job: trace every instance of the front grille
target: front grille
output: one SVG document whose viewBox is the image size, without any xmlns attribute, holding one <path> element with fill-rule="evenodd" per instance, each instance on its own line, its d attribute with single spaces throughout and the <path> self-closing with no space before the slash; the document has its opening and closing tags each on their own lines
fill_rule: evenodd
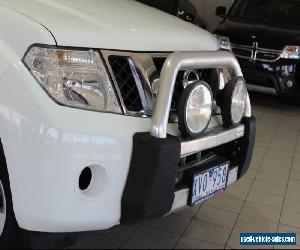
<svg viewBox="0 0 300 250">
<path fill-rule="evenodd" d="M 239 45 L 233 44 L 232 46 L 234 54 L 238 57 L 241 58 L 248 59 L 252 61 L 272 62 L 277 61 L 280 57 L 282 51 L 262 48 L 259 48 L 256 43 L 256 45 L 250 46 Z"/>
<path fill-rule="evenodd" d="M 129 61 L 128 62 L 129 57 L 123 56 L 112 55 L 108 57 L 109 63 L 118 86 L 125 106 L 128 111 L 135 112 L 139 112 L 144 110 L 141 99 L 140 94 L 138 90 L 137 84 L 135 80 L 134 73 L 131 68 Z M 211 86 L 214 96 L 215 97 L 219 87 L 217 78 L 216 70 L 206 69 L 202 69 L 200 70 L 196 70 L 199 76 L 201 81 L 205 81 Z M 171 108 L 173 112 L 177 110 L 177 105 L 179 97 L 183 90 L 183 79 L 184 71 L 180 71 L 177 77 L 177 80 L 175 85 Z M 164 64 L 166 57 L 153 57 L 153 62 L 156 68 L 158 73 L 160 73 Z"/>
<path fill-rule="evenodd" d="M 128 60 L 128 57 L 120 56 L 109 56 L 108 60 L 109 60 L 110 65 L 119 88 L 123 99 L 124 104 L 126 107 L 128 111 L 139 112 L 143 110 L 143 108 L 142 104 L 136 84 L 135 79 Z"/>
<path fill-rule="evenodd" d="M 274 61 L 278 59 L 280 57 L 281 53 L 280 51 L 266 51 L 262 50 L 257 52 L 257 60 L 268 61 Z"/>
<path fill-rule="evenodd" d="M 250 59 L 252 56 L 252 49 L 242 48 L 237 46 L 233 46 L 232 51 L 233 49 L 233 51 L 236 56 L 248 58 Z"/>
</svg>

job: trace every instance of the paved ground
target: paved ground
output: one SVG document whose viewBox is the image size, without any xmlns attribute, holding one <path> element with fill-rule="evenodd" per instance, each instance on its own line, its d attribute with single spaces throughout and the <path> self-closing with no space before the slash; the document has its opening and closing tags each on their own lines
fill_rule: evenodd
<svg viewBox="0 0 300 250">
<path fill-rule="evenodd" d="M 300 238 L 300 123 L 300 107 L 292 107 L 279 98 L 265 95 L 256 95 L 252 97 L 254 113 L 257 118 L 258 131 L 254 157 L 250 171 L 237 183 L 232 186 L 222 195 L 207 202 L 200 207 L 189 209 L 165 218 L 130 227 L 119 226 L 108 231 L 83 234 L 74 248 L 90 248 L 94 249 L 113 248 L 131 249 L 140 248 L 152 249 L 161 248 L 167 249 L 180 248 L 201 248 L 206 249 L 239 248 L 239 232 L 297 232 Z M 300 245 L 296 248 L 300 249 Z"/>
</svg>

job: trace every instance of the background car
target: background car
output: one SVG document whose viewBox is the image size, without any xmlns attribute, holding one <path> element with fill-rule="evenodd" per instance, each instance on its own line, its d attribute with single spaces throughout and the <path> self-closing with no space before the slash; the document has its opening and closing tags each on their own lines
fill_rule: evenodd
<svg viewBox="0 0 300 250">
<path fill-rule="evenodd" d="M 226 7 L 218 7 L 216 11 L 217 15 L 223 17 L 224 19 L 215 32 L 217 35 L 229 37 L 232 44 L 232 49 L 239 61 L 242 67 L 244 75 L 248 84 L 248 89 L 262 92 L 291 97 L 295 100 L 300 97 L 300 0 L 288 0 L 284 1 L 276 0 L 237 0 L 228 13 Z"/>
</svg>

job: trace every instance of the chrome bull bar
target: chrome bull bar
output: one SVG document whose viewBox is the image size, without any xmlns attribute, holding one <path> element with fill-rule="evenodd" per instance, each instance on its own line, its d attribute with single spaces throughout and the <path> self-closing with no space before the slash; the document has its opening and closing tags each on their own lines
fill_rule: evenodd
<svg viewBox="0 0 300 250">
<path fill-rule="evenodd" d="M 201 69 L 228 67 L 232 69 L 235 77 L 243 77 L 243 73 L 237 60 L 232 53 L 223 51 L 216 51 L 214 52 L 176 52 L 169 55 L 165 62 L 161 73 L 160 82 L 160 87 L 156 103 L 151 122 L 150 132 L 152 136 L 159 138 L 167 138 L 167 128 L 172 99 L 177 76 L 180 70 Z M 251 105 L 249 96 L 248 94 L 244 116 L 247 117 L 251 117 Z"/>
</svg>

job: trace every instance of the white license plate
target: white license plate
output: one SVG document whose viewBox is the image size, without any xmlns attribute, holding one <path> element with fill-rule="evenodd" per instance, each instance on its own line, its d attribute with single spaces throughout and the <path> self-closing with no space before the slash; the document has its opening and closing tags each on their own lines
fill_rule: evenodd
<svg viewBox="0 0 300 250">
<path fill-rule="evenodd" d="M 203 202 L 208 199 L 212 197 L 217 193 L 226 189 L 228 177 L 229 163 L 227 163 L 208 170 L 202 173 L 198 174 L 194 176 L 192 192 L 191 203 L 192 206 Z"/>
</svg>

